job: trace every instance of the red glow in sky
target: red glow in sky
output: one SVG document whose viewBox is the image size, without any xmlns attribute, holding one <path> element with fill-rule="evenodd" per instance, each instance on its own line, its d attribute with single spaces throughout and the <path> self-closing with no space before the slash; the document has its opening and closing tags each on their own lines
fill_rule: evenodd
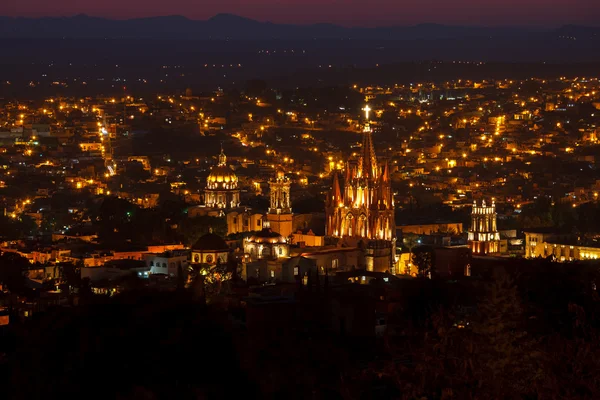
<svg viewBox="0 0 600 400">
<path fill-rule="evenodd" d="M 192 19 L 206 19 L 218 13 L 231 13 L 263 21 L 283 23 L 306 23 L 327 22 L 353 26 L 408 25 L 423 23 L 432 23 L 474 25 L 531 25 L 552 27 L 567 24 L 600 25 L 600 0 L 168 0 L 5 0 L 0 2 L 0 15 L 11 16 L 67 16 L 81 14 L 119 19 L 168 15 L 182 15 Z"/>
</svg>

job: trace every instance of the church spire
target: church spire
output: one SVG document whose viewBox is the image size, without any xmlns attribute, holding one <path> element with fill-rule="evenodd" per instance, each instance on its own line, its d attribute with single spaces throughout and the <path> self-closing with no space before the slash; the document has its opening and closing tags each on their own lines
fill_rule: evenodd
<svg viewBox="0 0 600 400">
<path fill-rule="evenodd" d="M 338 175 L 337 172 L 333 172 L 334 177 L 333 178 L 331 201 L 333 206 L 337 206 L 341 201 L 342 203 L 342 197 L 341 192 Z"/>
<path fill-rule="evenodd" d="M 350 181 L 351 177 L 351 166 L 349 162 L 346 162 L 345 173 L 345 181 L 346 183 Z"/>
<path fill-rule="evenodd" d="M 383 176 L 382 178 L 383 182 L 389 182 L 390 177 L 389 176 L 389 165 L 388 161 L 386 161 L 384 167 Z"/>
<path fill-rule="evenodd" d="M 366 122 L 363 134 L 364 134 L 363 138 L 362 153 L 359 162 L 359 176 L 369 178 L 377 178 L 378 174 L 377 167 L 377 162 L 372 140 L 372 131 L 369 122 L 369 113 L 371 109 L 367 104 L 364 109 L 365 113 Z"/>
</svg>

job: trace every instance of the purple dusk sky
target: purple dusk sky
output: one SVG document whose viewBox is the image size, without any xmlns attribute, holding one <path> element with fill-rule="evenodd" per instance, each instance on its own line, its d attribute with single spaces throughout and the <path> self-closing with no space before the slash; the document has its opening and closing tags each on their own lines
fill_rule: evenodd
<svg viewBox="0 0 600 400">
<path fill-rule="evenodd" d="M 526 25 L 551 27 L 568 24 L 600 25 L 600 0 L 372 0 L 95 0 L 1 0 L 0 5 L 0 15 L 37 17 L 44 16 L 68 16 L 83 13 L 90 15 L 119 19 L 167 15 L 182 15 L 192 19 L 206 19 L 218 13 L 231 13 L 263 21 L 282 23 L 304 23 L 327 22 L 353 26 L 408 25 L 427 22 L 449 24 L 478 25 Z"/>
</svg>

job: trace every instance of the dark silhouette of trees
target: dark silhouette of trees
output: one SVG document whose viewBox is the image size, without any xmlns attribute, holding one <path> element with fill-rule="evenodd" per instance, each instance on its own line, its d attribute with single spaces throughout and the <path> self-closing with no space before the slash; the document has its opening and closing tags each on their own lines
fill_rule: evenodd
<svg viewBox="0 0 600 400">
<path fill-rule="evenodd" d="M 17 338 L 16 350 L 11 353 L 8 368 L 10 386 L 4 386 L 6 398 L 18 399 L 75 397 L 92 399 L 109 398 L 173 398 L 208 399 L 244 397 L 257 398 L 257 388 L 244 373 L 234 342 L 222 316 L 193 301 L 188 293 L 159 293 L 144 291 L 133 291 L 108 300 L 104 303 L 68 309 L 54 309 L 28 322 Z M 111 370 L 110 377 L 98 384 L 98 377 L 105 376 Z"/>
<path fill-rule="evenodd" d="M 224 217 L 202 216 L 191 218 L 186 218 L 181 221 L 178 227 L 178 234 L 181 236 L 184 243 L 190 246 L 194 245 L 200 237 L 208 233 L 212 230 L 213 233 L 223 237 L 227 236 L 227 223 Z"/>
<path fill-rule="evenodd" d="M 198 274 L 190 289 L 159 293 L 132 284 L 128 291 L 112 298 L 100 297 L 84 302 L 84 306 L 50 310 L 35 315 L 19 327 L 15 344 L 8 346 L 3 378 L 10 380 L 12 389 L 7 398 L 69 397 L 102 398 L 229 398 L 240 394 L 252 398 L 300 398 L 557 399 L 600 398 L 600 379 L 596 376 L 600 365 L 599 305 L 596 285 L 600 278 L 598 263 L 554 263 L 544 260 L 514 260 L 484 261 L 490 272 L 475 272 L 479 278 L 452 279 L 401 279 L 396 286 L 386 285 L 386 296 L 395 295 L 396 312 L 388 319 L 388 333 L 384 339 L 362 338 L 345 339 L 332 334 L 316 315 L 328 309 L 326 299 L 334 294 L 327 280 L 312 273 L 291 312 L 295 317 L 283 326 L 277 322 L 261 323 L 260 332 L 233 329 L 229 322 L 234 312 L 224 313 L 228 289 L 227 285 L 234 277 L 235 262 L 220 263 L 207 275 Z M 112 376 L 96 386 L 98 378 L 109 369 Z M 360 288 L 378 291 L 384 286 L 362 284 Z"/>
<path fill-rule="evenodd" d="M 26 215 L 22 215 L 17 219 L 6 216 L 0 215 L 0 231 L 3 237 L 9 239 L 21 239 L 24 237 L 34 234 L 37 230 L 37 226 L 31 217 Z"/>
<path fill-rule="evenodd" d="M 20 293 L 25 289 L 26 279 L 29 267 L 31 265 L 27 259 L 14 252 L 5 252 L 0 255 L 0 282 L 10 291 L 14 293 Z"/>
<path fill-rule="evenodd" d="M 64 262 L 58 265 L 60 269 L 60 275 L 62 283 L 61 288 L 64 292 L 69 293 L 74 290 L 80 288 L 82 283 L 81 276 L 81 268 L 83 263 Z"/>
<path fill-rule="evenodd" d="M 412 250 L 412 262 L 417 268 L 418 276 L 423 277 L 429 277 L 434 275 L 435 271 L 435 252 L 432 246 L 423 245 L 416 247 Z"/>
<path fill-rule="evenodd" d="M 522 305 L 515 282 L 504 270 L 500 269 L 495 272 L 494 281 L 489 284 L 486 295 L 482 298 L 477 307 L 477 314 L 472 323 L 472 331 L 477 354 L 477 363 L 474 372 L 475 378 L 480 382 L 482 391 L 504 398 L 508 397 L 513 398 L 530 395 L 534 385 L 539 383 L 541 378 L 539 371 L 543 360 L 539 351 L 534 350 L 534 340 L 527 335 Z"/>
</svg>

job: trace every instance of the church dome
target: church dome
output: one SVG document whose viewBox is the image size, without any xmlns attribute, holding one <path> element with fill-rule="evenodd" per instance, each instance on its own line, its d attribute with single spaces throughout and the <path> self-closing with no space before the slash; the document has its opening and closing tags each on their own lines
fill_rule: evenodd
<svg viewBox="0 0 600 400">
<path fill-rule="evenodd" d="M 248 241 L 252 243 L 266 243 L 275 244 L 279 243 L 283 244 L 287 243 L 287 239 L 278 233 L 273 231 L 269 228 L 264 228 L 249 238 Z"/>
<path fill-rule="evenodd" d="M 192 246 L 192 250 L 203 251 L 228 251 L 229 247 L 223 238 L 211 232 L 206 234 L 199 238 L 197 242 Z"/>
<path fill-rule="evenodd" d="M 227 166 L 215 166 L 211 171 L 207 179 L 207 183 L 210 187 L 211 185 L 224 186 L 220 184 L 228 184 L 228 188 L 233 188 L 237 186 L 238 178 L 234 172 Z"/>
<path fill-rule="evenodd" d="M 207 189 L 233 189 L 237 188 L 238 178 L 237 176 L 226 163 L 226 157 L 222 149 L 219 157 L 219 161 L 218 166 L 214 167 L 211 171 L 207 179 Z"/>
</svg>

